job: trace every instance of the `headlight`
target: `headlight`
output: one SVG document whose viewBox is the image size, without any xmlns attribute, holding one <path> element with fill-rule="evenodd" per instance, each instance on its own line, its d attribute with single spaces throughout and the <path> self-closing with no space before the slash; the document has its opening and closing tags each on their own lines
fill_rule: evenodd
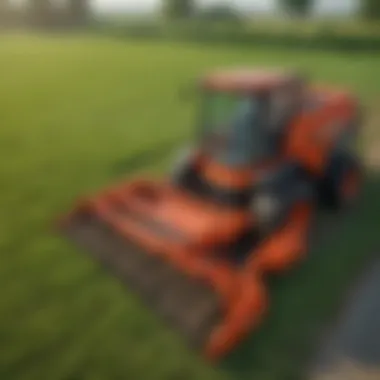
<svg viewBox="0 0 380 380">
<path fill-rule="evenodd" d="M 256 218 L 261 222 L 265 223 L 274 219 L 277 215 L 279 211 L 280 205 L 279 201 L 274 195 L 270 194 L 257 194 L 254 198 L 251 205 L 251 210 Z"/>
</svg>

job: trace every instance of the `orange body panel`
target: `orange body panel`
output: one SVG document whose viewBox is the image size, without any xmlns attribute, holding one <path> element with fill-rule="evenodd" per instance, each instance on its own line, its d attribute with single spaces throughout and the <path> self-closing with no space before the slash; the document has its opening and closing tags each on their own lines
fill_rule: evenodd
<svg viewBox="0 0 380 380">
<path fill-rule="evenodd" d="M 325 166 L 330 154 L 339 138 L 347 128 L 349 122 L 355 113 L 356 107 L 354 100 L 350 98 L 348 94 L 331 90 L 325 90 L 317 89 L 310 93 L 310 106 L 302 111 L 291 126 L 285 146 L 285 158 L 290 158 L 303 163 L 313 174 L 320 175 L 324 172 Z"/>
<path fill-rule="evenodd" d="M 214 184 L 222 188 L 237 189 L 247 188 L 251 185 L 252 181 L 253 172 L 252 167 L 242 168 L 232 168 L 221 165 L 216 162 L 210 160 L 206 160 L 201 168 L 203 177 L 210 183 Z"/>
<path fill-rule="evenodd" d="M 209 247 L 221 243 L 229 243 L 249 224 L 249 215 L 243 210 L 232 211 L 190 196 L 186 193 L 178 190 L 163 182 L 136 181 L 132 184 L 113 189 L 105 194 L 105 199 L 115 203 L 115 207 L 125 208 L 125 214 L 119 213 L 121 224 L 127 214 L 148 215 L 152 222 L 175 227 L 178 235 L 182 237 L 181 242 L 193 246 Z"/>
<path fill-rule="evenodd" d="M 279 164 L 279 159 L 273 159 L 258 163 L 247 167 L 237 168 L 224 166 L 214 161 L 204 159 L 203 163 L 199 167 L 201 174 L 207 181 L 223 189 L 238 190 L 249 189 L 256 181 L 260 180 L 262 174 Z"/>
<path fill-rule="evenodd" d="M 268 237 L 263 244 L 255 249 L 255 255 L 252 255 L 247 262 L 246 269 L 250 272 L 259 270 L 265 272 L 279 272 L 287 269 L 302 258 L 306 251 L 308 243 L 308 238 L 310 225 L 310 221 L 312 216 L 312 205 L 299 203 L 291 212 L 288 223 L 279 231 L 275 234 Z"/>
</svg>

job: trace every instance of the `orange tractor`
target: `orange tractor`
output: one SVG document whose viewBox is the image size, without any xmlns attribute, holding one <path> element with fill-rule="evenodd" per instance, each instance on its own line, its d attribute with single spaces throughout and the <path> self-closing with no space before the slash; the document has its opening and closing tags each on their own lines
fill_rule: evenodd
<svg viewBox="0 0 380 380">
<path fill-rule="evenodd" d="M 360 166 L 353 153 L 359 126 L 359 108 L 357 100 L 347 92 L 309 85 L 301 75 L 279 71 L 227 70 L 209 74 L 201 80 L 200 132 L 193 148 L 179 158 L 169 178 L 161 180 L 137 179 L 108 188 L 98 194 L 78 202 L 74 210 L 61 220 L 60 227 L 65 236 L 90 252 L 139 295 L 144 302 L 182 334 L 190 345 L 198 349 L 210 360 L 217 360 L 234 348 L 251 330 L 259 325 L 267 313 L 268 300 L 264 275 L 289 269 L 307 254 L 308 238 L 316 210 L 321 207 L 337 210 L 351 204 L 359 193 L 361 181 Z"/>
</svg>

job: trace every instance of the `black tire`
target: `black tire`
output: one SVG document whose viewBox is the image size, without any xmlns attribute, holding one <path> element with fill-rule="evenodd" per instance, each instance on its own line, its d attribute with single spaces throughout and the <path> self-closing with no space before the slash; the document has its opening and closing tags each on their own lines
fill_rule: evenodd
<svg viewBox="0 0 380 380">
<path fill-rule="evenodd" d="M 322 207 L 332 210 L 337 210 L 344 209 L 353 205 L 358 197 L 362 178 L 362 170 L 358 160 L 352 153 L 346 152 L 339 152 L 334 154 L 330 160 L 326 169 L 325 175 L 319 186 L 319 196 Z M 350 195 L 346 191 L 346 183 L 349 179 L 356 182 L 356 189 Z"/>
</svg>

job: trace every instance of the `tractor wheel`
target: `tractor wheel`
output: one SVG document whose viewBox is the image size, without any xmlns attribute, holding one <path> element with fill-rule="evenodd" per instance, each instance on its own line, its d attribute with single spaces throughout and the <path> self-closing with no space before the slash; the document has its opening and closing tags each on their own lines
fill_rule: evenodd
<svg viewBox="0 0 380 380">
<path fill-rule="evenodd" d="M 320 185 L 319 193 L 322 206 L 328 209 L 333 210 L 343 209 L 352 206 L 358 197 L 360 190 L 362 179 L 362 171 L 359 162 L 355 156 L 347 152 L 339 152 L 333 156 L 329 163 L 324 177 Z"/>
</svg>

